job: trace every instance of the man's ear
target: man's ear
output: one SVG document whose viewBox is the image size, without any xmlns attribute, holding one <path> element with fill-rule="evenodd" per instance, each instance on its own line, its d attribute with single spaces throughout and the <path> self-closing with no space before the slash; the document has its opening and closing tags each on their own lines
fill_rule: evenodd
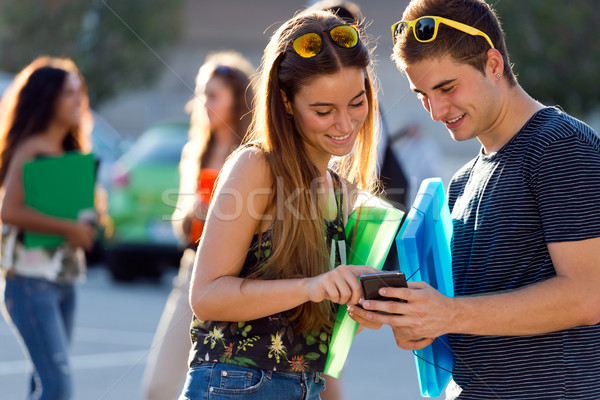
<svg viewBox="0 0 600 400">
<path fill-rule="evenodd" d="M 291 103 L 288 99 L 286 94 L 285 93 L 281 88 L 280 91 L 284 104 L 285 107 L 288 114 L 293 115 L 293 108 Z"/>
<path fill-rule="evenodd" d="M 504 61 L 502 56 L 498 50 L 494 49 L 489 49 L 487 53 L 486 72 L 491 76 L 495 78 L 502 77 L 504 74 Z"/>
</svg>

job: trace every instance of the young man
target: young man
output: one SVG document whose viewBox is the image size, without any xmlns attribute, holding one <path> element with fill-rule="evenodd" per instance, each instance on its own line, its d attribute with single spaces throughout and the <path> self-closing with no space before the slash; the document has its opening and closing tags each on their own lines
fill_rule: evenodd
<svg viewBox="0 0 600 400">
<path fill-rule="evenodd" d="M 452 247 L 455 298 L 445 297 L 425 283 L 411 283 L 408 289 L 381 289 L 384 296 L 405 299 L 407 303 L 366 301 L 362 304 L 367 311 L 352 306 L 348 309 L 357 321 L 368 320 L 391 325 L 398 345 L 405 349 L 419 349 L 430 345 L 435 337 L 448 333 L 454 357 L 453 380 L 447 389 L 447 399 L 600 399 L 600 224 L 600 140 L 591 128 L 556 108 L 546 107 L 533 99 L 519 86 L 512 72 L 500 25 L 494 13 L 483 0 L 413 0 L 404 12 L 403 22 L 396 26 L 394 59 L 434 120 L 444 123 L 453 138 L 458 141 L 476 138 L 482 143 L 481 153 L 456 173 L 449 186 L 449 201 L 454 229 Z M 403 315 L 390 316 L 379 314 L 377 310 Z"/>
</svg>

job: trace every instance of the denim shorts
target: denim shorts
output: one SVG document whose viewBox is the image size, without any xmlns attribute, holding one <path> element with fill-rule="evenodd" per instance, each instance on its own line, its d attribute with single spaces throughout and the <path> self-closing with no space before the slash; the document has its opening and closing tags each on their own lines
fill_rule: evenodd
<svg viewBox="0 0 600 400">
<path fill-rule="evenodd" d="M 188 372 L 182 395 L 178 400 L 223 400 L 227 399 L 250 400 L 320 400 L 319 394 L 325 389 L 325 381 L 318 372 L 305 372 L 301 373 L 287 372 L 279 372 L 215 362 L 205 362 L 191 367 Z"/>
</svg>

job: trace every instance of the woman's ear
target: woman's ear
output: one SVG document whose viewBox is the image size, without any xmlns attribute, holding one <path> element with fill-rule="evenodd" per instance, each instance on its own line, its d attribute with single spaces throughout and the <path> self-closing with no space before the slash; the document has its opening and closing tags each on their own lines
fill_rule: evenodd
<svg viewBox="0 0 600 400">
<path fill-rule="evenodd" d="M 281 88 L 280 91 L 284 104 L 285 108 L 288 115 L 293 115 L 293 108 L 290 101 L 288 100 L 287 96 L 283 90 Z"/>
</svg>

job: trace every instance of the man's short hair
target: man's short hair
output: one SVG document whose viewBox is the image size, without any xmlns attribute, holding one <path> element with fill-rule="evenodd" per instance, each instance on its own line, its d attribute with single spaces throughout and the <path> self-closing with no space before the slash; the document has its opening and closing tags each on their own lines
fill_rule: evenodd
<svg viewBox="0 0 600 400">
<path fill-rule="evenodd" d="M 487 52 L 490 48 L 489 43 L 482 36 L 473 36 L 441 23 L 439 27 L 438 35 L 432 42 L 422 43 L 415 39 L 412 29 L 398 35 L 392 58 L 396 63 L 399 69 L 404 70 L 410 65 L 429 58 L 442 58 L 449 55 L 457 62 L 469 64 L 484 74 L 487 60 Z M 405 10 L 402 20 L 411 21 L 424 16 L 437 16 L 457 21 L 475 28 L 487 34 L 496 48 L 502 56 L 504 61 L 504 76 L 512 87 L 517 84 L 516 78 L 512 70 L 504 38 L 504 33 L 496 14 L 484 0 L 412 0 Z"/>
</svg>

